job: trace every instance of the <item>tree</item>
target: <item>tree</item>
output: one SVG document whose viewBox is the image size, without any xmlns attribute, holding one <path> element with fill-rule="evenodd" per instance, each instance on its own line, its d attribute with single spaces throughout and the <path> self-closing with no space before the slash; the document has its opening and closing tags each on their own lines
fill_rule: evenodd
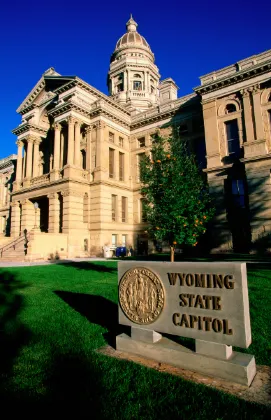
<svg viewBox="0 0 271 420">
<path fill-rule="evenodd" d="M 142 181 L 141 193 L 144 199 L 144 209 L 148 225 L 149 235 L 157 240 L 169 241 L 171 253 L 171 261 L 174 261 L 174 253 L 177 245 L 190 245 L 195 247 L 197 245 L 199 236 L 205 233 L 207 224 L 213 216 L 214 210 L 211 204 L 207 186 L 202 173 L 199 169 L 194 155 L 189 151 L 186 143 L 180 139 L 174 131 L 168 140 L 157 134 L 153 138 L 151 155 L 144 158 L 141 163 L 140 169 L 141 183 Z"/>
</svg>

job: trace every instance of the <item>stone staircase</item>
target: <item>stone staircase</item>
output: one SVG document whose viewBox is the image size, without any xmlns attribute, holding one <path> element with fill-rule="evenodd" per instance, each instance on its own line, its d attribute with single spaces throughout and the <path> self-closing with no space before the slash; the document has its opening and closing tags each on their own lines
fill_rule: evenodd
<svg viewBox="0 0 271 420">
<path fill-rule="evenodd" d="M 29 240 L 28 234 L 26 237 L 24 234 L 14 239 L 13 239 L 3 246 L 0 246 L 0 262 L 21 262 L 25 261 L 26 254 L 27 248 L 26 246 Z"/>
</svg>

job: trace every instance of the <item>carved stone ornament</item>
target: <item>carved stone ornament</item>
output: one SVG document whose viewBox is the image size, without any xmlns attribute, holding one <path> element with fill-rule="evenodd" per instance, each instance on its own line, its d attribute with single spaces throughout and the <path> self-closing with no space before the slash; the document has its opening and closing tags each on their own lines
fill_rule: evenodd
<svg viewBox="0 0 271 420">
<path fill-rule="evenodd" d="M 249 96 L 249 90 L 247 89 L 242 89 L 240 92 L 243 97 L 245 97 Z"/>
<path fill-rule="evenodd" d="M 134 323 L 142 325 L 150 324 L 157 320 L 163 309 L 165 301 L 165 295 L 163 285 L 159 277 L 149 269 L 137 267 L 129 270 L 123 275 L 119 285 L 119 303 L 124 314 Z"/>
</svg>

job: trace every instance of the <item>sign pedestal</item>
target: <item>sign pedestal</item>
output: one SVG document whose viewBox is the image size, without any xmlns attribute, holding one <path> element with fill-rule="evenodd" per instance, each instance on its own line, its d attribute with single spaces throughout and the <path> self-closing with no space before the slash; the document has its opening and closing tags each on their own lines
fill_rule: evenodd
<svg viewBox="0 0 271 420">
<path fill-rule="evenodd" d="M 222 347 L 231 347 L 210 342 L 205 342 L 201 340 L 196 340 L 196 352 L 193 351 L 162 336 L 154 331 L 146 330 L 133 327 L 132 338 L 125 334 L 118 335 L 116 338 L 116 349 L 120 351 L 134 354 L 145 358 L 154 360 L 158 362 L 165 363 L 211 376 L 220 378 L 247 386 L 249 387 L 256 373 L 255 359 L 253 355 L 233 351 L 227 358 L 230 351 Z M 156 337 L 156 334 L 162 337 L 157 341 L 151 341 L 151 336 Z M 146 338 L 145 331 L 148 331 L 150 342 Z"/>
<path fill-rule="evenodd" d="M 251 343 L 251 335 L 246 267 L 244 263 L 228 263 L 148 262 L 129 262 L 118 263 L 119 291 L 119 324 L 131 327 L 131 336 L 123 334 L 116 337 L 116 349 L 148 359 L 152 359 L 158 362 L 170 364 L 178 367 L 210 376 L 220 378 L 246 386 L 250 385 L 256 373 L 255 359 L 253 355 L 233 351 L 232 346 L 248 348 Z M 161 335 L 163 333 L 195 339 L 195 352 Z"/>
</svg>

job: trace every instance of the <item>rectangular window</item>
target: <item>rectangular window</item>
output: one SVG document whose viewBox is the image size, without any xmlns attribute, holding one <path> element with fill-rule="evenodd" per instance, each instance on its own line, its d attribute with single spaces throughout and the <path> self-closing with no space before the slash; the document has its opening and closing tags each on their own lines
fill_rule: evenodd
<svg viewBox="0 0 271 420">
<path fill-rule="evenodd" d="M 140 81 L 134 81 L 133 84 L 133 89 L 139 91 L 143 90 L 142 89 L 142 82 Z"/>
<path fill-rule="evenodd" d="M 114 178 L 114 149 L 110 148 L 109 149 L 109 178 Z"/>
<path fill-rule="evenodd" d="M 109 142 L 114 143 L 114 133 L 110 132 L 109 133 Z"/>
<path fill-rule="evenodd" d="M 141 221 L 142 223 L 147 222 L 146 211 L 146 206 L 144 198 L 143 198 L 141 199 L 140 200 L 140 205 Z"/>
<path fill-rule="evenodd" d="M 142 138 L 138 138 L 138 147 L 141 147 L 139 148 L 144 147 L 145 147 L 146 143 L 145 145 L 145 137 L 140 137 Z"/>
<path fill-rule="evenodd" d="M 115 247 L 117 246 L 117 234 L 112 234 L 112 246 Z"/>
<path fill-rule="evenodd" d="M 125 247 L 126 247 L 126 239 L 127 235 L 123 234 L 122 237 L 122 246 Z"/>
<path fill-rule="evenodd" d="M 120 181 L 124 181 L 124 153 L 119 152 L 119 179 Z"/>
<path fill-rule="evenodd" d="M 124 90 L 124 86 L 123 83 L 121 83 L 117 85 L 117 92 L 122 92 Z"/>
<path fill-rule="evenodd" d="M 233 179 L 232 182 L 232 194 L 234 203 L 236 207 L 240 207 L 244 208 L 245 206 L 245 193 L 244 182 L 243 180 Z"/>
<path fill-rule="evenodd" d="M 117 215 L 117 197 L 116 195 L 112 195 L 111 198 L 112 214 L 112 221 L 116 221 Z"/>
<path fill-rule="evenodd" d="M 119 137 L 119 146 L 122 147 L 123 147 L 124 143 L 124 139 L 121 137 Z"/>
<path fill-rule="evenodd" d="M 239 135 L 238 124 L 237 119 L 236 119 L 229 121 L 225 122 L 226 135 L 228 147 L 228 154 L 230 155 L 232 154 L 239 155 L 240 150 Z"/>
<path fill-rule="evenodd" d="M 121 205 L 122 211 L 122 222 L 126 222 L 127 220 L 127 197 L 123 197 L 122 195 Z"/>
<path fill-rule="evenodd" d="M 138 165 L 137 174 L 137 179 L 139 183 L 141 179 L 141 163 L 145 156 L 145 153 L 139 153 L 141 154 L 137 154 L 137 167 Z"/>
</svg>

